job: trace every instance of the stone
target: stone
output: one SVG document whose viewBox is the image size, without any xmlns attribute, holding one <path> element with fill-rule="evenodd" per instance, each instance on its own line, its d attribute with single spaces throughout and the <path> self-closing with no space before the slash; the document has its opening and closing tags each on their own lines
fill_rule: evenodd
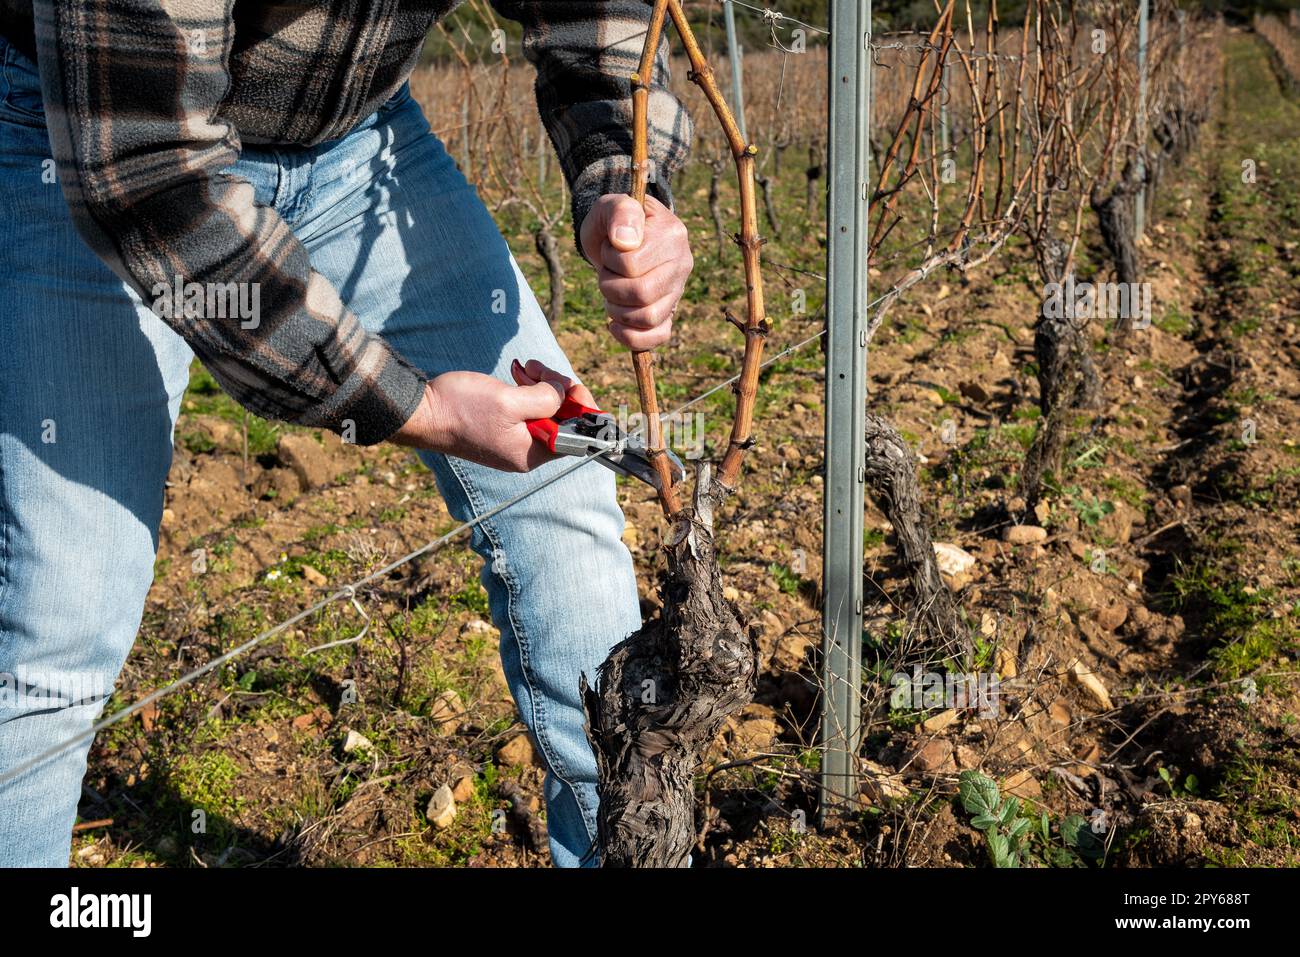
<svg viewBox="0 0 1300 957">
<path fill-rule="evenodd" d="M 447 784 L 443 784 L 432 795 L 426 809 L 426 815 L 429 821 L 437 828 L 441 830 L 451 826 L 456 817 L 457 809 L 452 790 Z"/>
<path fill-rule="evenodd" d="M 759 615 L 757 622 L 752 623 L 750 628 L 756 640 L 759 658 L 763 668 L 767 669 L 778 650 L 778 643 L 786 630 L 783 621 L 769 609 L 764 609 Z"/>
<path fill-rule="evenodd" d="M 538 758 L 531 739 L 527 733 L 521 733 L 503 744 L 497 753 L 498 763 L 506 767 L 531 767 L 538 766 Z"/>
<path fill-rule="evenodd" d="M 301 490 L 305 492 L 330 484 L 334 476 L 334 471 L 329 456 L 319 441 L 311 433 L 292 433 L 281 436 L 277 445 L 277 457 L 281 463 L 293 470 L 298 479 Z"/>
<path fill-rule="evenodd" d="M 229 451 L 238 451 L 242 449 L 243 442 L 241 430 L 229 421 L 215 417 L 203 416 L 198 423 L 201 429 L 208 433 L 213 443 L 217 448 Z"/>
<path fill-rule="evenodd" d="M 727 723 L 732 732 L 731 749 L 733 753 L 750 753 L 767 751 L 771 749 L 780 731 L 780 726 L 775 708 L 757 702 L 745 706 L 739 714 Z"/>
<path fill-rule="evenodd" d="M 1024 545 L 1040 543 L 1047 538 L 1047 530 L 1039 526 L 1025 525 L 1013 525 L 1006 528 L 1003 533 L 1003 541 L 1013 545 Z"/>
<path fill-rule="evenodd" d="M 319 706 L 310 712 L 294 717 L 291 722 L 291 727 L 298 731 L 307 731 L 328 723 L 330 713 L 324 708 Z"/>
<path fill-rule="evenodd" d="M 349 729 L 345 738 L 342 751 L 346 754 L 373 752 L 374 746 L 372 742 L 363 735 L 353 729 Z"/>
<path fill-rule="evenodd" d="M 1042 792 L 1039 784 L 1030 771 L 1023 770 L 1004 779 L 1001 783 L 1000 787 L 1003 793 L 1026 799 L 1035 799 L 1041 797 Z"/>
<path fill-rule="evenodd" d="M 1102 756 L 1101 748 L 1097 743 L 1093 743 L 1084 755 L 1079 758 L 1080 763 L 1073 765 L 1070 770 L 1078 777 L 1085 778 L 1096 773 L 1094 765 L 1100 761 Z"/>
<path fill-rule="evenodd" d="M 926 742 L 913 753 L 910 763 L 918 771 L 925 774 L 938 774 L 955 770 L 954 748 L 951 742 L 943 738 L 936 738 Z"/>
<path fill-rule="evenodd" d="M 770 750 L 779 732 L 779 725 L 773 718 L 757 717 L 739 721 L 735 726 L 732 737 L 732 753 L 749 755 Z"/>
<path fill-rule="evenodd" d="M 1113 703 L 1105 686 L 1097 675 L 1077 658 L 1070 663 L 1069 670 L 1070 677 L 1105 711 L 1113 710 Z"/>
<path fill-rule="evenodd" d="M 771 609 L 764 609 L 759 615 L 758 621 L 759 629 L 765 642 L 774 646 L 785 634 L 787 630 L 786 622 Z"/>
<path fill-rule="evenodd" d="M 435 727 L 435 731 L 443 737 L 454 735 L 460 728 L 463 723 L 466 713 L 466 709 L 459 694 L 454 690 L 448 689 L 437 695 L 429 707 L 429 716 Z"/>
<path fill-rule="evenodd" d="M 909 792 L 900 775 L 892 772 L 883 766 L 867 759 L 860 759 L 860 791 L 870 803 L 880 805 L 892 800 L 904 799 Z"/>
<path fill-rule="evenodd" d="M 1000 677 L 1006 679 L 1015 678 L 1018 673 L 1018 665 L 1016 653 L 1010 648 L 1004 645 L 998 647 L 996 656 L 998 673 Z"/>
<path fill-rule="evenodd" d="M 953 544 L 936 541 L 933 545 L 937 564 L 941 573 L 946 576 L 953 577 L 969 572 L 974 566 L 976 562 L 975 556 Z"/>
<path fill-rule="evenodd" d="M 1117 502 L 1112 512 L 1102 517 L 1098 524 L 1098 529 L 1101 534 L 1118 543 L 1128 543 L 1131 539 L 1134 526 L 1144 521 L 1144 516 L 1134 508 L 1123 502 Z"/>
<path fill-rule="evenodd" d="M 466 775 L 459 778 L 456 782 L 452 790 L 452 796 L 454 801 L 458 804 L 462 804 L 468 802 L 473 796 L 475 792 L 475 778 L 470 775 Z"/>
<path fill-rule="evenodd" d="M 274 500 L 278 504 L 285 504 L 294 500 L 301 492 L 301 482 L 290 468 L 270 468 L 262 472 L 255 480 L 252 487 L 253 494 L 258 498 Z"/>
<path fill-rule="evenodd" d="M 76 858 L 92 866 L 101 866 L 105 861 L 105 856 L 102 850 L 95 844 L 89 844 L 76 852 Z"/>
<path fill-rule="evenodd" d="M 312 566 L 304 564 L 301 567 L 303 578 L 313 585 L 319 587 L 324 587 L 328 584 L 328 580 L 324 574 Z"/>
<path fill-rule="evenodd" d="M 1045 500 L 1039 500 L 1034 507 L 1034 514 L 1041 525 L 1045 526 L 1049 519 L 1051 514 L 1051 507 Z"/>
<path fill-rule="evenodd" d="M 937 733 L 942 731 L 954 724 L 958 719 L 958 712 L 954 709 L 947 709 L 925 720 L 922 724 L 923 729 L 927 732 L 932 733 Z"/>
<path fill-rule="evenodd" d="M 815 640 L 795 630 L 783 635 L 778 639 L 772 659 L 773 664 L 779 668 L 788 671 L 797 671 L 806 663 L 810 649 L 814 648 L 817 644 Z"/>
<path fill-rule="evenodd" d="M 1113 632 L 1122 625 L 1128 616 L 1128 606 L 1123 603 L 1116 603 L 1100 609 L 1095 613 L 1094 618 L 1099 627 L 1108 632 Z"/>
</svg>

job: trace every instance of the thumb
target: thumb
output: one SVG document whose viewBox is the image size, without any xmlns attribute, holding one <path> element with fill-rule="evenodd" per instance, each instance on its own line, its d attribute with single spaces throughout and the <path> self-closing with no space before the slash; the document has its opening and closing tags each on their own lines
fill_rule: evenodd
<svg viewBox="0 0 1300 957">
<path fill-rule="evenodd" d="M 516 418 L 520 421 L 550 417 L 559 409 L 564 395 L 562 386 L 548 381 L 543 381 L 532 385 L 520 385 L 508 390 L 509 406 Z"/>
<path fill-rule="evenodd" d="M 622 252 L 632 251 L 640 247 L 644 233 L 645 215 L 641 204 L 629 196 L 621 196 L 609 206 L 607 226 L 607 234 L 610 245 Z"/>
</svg>

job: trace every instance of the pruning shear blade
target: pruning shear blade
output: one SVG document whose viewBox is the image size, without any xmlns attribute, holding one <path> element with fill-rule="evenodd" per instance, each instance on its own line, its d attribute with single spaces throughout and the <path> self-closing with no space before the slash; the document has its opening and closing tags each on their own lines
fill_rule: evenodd
<svg viewBox="0 0 1300 957">
<path fill-rule="evenodd" d="M 658 490 L 660 486 L 659 476 L 651 462 L 649 453 L 641 439 L 623 432 L 612 415 L 583 405 L 567 397 L 551 418 L 528 421 L 528 427 L 534 438 L 545 443 L 552 452 L 562 455 L 581 456 L 595 455 L 597 461 L 616 472 L 636 478 Z M 680 482 L 685 476 L 684 465 L 671 451 L 665 450 L 674 482 Z"/>
</svg>

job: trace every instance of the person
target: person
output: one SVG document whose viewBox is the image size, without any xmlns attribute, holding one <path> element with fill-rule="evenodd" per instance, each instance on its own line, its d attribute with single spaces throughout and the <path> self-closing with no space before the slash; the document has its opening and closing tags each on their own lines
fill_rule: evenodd
<svg viewBox="0 0 1300 957">
<path fill-rule="evenodd" d="M 466 520 L 569 468 L 530 437 L 524 421 L 553 413 L 565 394 L 596 405 L 568 362 L 493 220 L 412 99 L 408 79 L 430 28 L 455 0 L 394 0 L 372 4 L 0 0 L 0 675 L 27 693 L 0 698 L 0 775 L 91 727 L 134 641 L 152 575 L 174 428 L 195 356 L 230 395 L 256 415 L 335 432 L 360 446 L 390 441 L 419 450 L 454 517 Z M 509 688 L 546 764 L 545 795 L 552 861 L 561 867 L 595 862 L 596 764 L 584 735 L 578 685 L 642 620 L 611 471 L 584 466 L 473 529 Z M 655 171 L 644 211 L 630 199 L 631 83 L 651 8 L 638 0 L 524 2 L 493 0 L 498 12 L 523 24 L 523 52 L 537 69 L 537 105 L 571 189 L 575 240 L 598 277 L 614 340 L 640 350 L 663 344 L 692 262 L 685 227 L 673 212 L 669 178 L 686 159 L 690 118 L 667 89 L 667 47 L 660 50 L 650 96 L 650 146 Z M 66 866 L 89 740 L 0 784 L 0 864 Z M 90 697 L 58 696 L 72 686 L 102 688 Z"/>
</svg>

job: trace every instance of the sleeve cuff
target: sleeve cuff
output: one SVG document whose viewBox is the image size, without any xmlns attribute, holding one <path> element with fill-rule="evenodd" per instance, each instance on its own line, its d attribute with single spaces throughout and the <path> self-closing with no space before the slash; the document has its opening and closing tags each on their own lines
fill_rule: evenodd
<svg viewBox="0 0 1300 957">
<path fill-rule="evenodd" d="M 312 408 L 297 424 L 327 429 L 340 435 L 346 442 L 362 446 L 374 445 L 385 441 L 407 422 L 422 400 L 428 377 L 409 362 L 378 336 L 370 335 L 364 356 L 347 380 L 343 382 L 328 401 Z"/>
</svg>

